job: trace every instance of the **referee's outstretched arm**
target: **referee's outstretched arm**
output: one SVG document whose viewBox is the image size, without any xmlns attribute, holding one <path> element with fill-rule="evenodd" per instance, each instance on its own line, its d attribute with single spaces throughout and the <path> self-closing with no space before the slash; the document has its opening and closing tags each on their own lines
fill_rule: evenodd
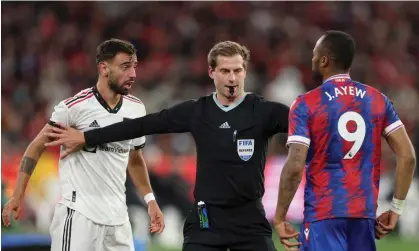
<svg viewBox="0 0 419 251">
<path fill-rule="evenodd" d="M 62 153 L 61 158 L 64 158 L 71 153 L 79 150 L 86 145 L 89 146 L 94 146 L 107 143 L 127 140 L 140 137 L 146 135 L 157 134 L 190 132 L 191 123 L 190 122 L 194 112 L 196 101 L 192 100 L 183 102 L 168 109 L 165 109 L 157 113 L 150 114 L 143 117 L 117 123 L 101 128 L 86 132 L 82 132 L 58 123 L 56 127 L 52 127 L 49 131 L 44 134 L 54 140 L 44 145 L 46 146 L 65 146 L 66 150 Z"/>
<path fill-rule="evenodd" d="M 195 101 L 191 100 L 179 104 L 167 109 L 165 109 L 157 113 L 150 114 L 143 117 L 138 118 L 114 124 L 98 129 L 84 132 L 85 142 L 87 146 L 93 146 L 106 143 L 127 140 L 147 135 L 156 134 L 175 133 L 190 132 L 190 118 L 193 112 Z"/>
</svg>

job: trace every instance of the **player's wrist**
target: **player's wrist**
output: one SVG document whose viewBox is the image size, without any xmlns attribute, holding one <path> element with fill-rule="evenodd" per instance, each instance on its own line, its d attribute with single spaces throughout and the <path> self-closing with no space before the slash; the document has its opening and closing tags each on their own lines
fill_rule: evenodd
<svg viewBox="0 0 419 251">
<path fill-rule="evenodd" d="M 277 224 L 279 224 L 286 221 L 286 214 L 280 213 L 277 212 L 275 216 L 274 217 L 274 222 L 275 226 Z"/>
<path fill-rule="evenodd" d="M 154 195 L 153 193 L 149 193 L 144 196 L 144 201 L 145 199 L 146 204 L 150 204 L 149 203 L 156 200 Z"/>
<path fill-rule="evenodd" d="M 20 202 L 24 200 L 24 196 L 26 195 L 23 194 L 14 194 L 8 199 L 11 200 L 12 200 Z"/>
<path fill-rule="evenodd" d="M 405 203 L 405 200 L 400 200 L 393 197 L 391 204 L 392 208 L 391 206 L 391 211 L 399 215 L 402 215 Z"/>
</svg>

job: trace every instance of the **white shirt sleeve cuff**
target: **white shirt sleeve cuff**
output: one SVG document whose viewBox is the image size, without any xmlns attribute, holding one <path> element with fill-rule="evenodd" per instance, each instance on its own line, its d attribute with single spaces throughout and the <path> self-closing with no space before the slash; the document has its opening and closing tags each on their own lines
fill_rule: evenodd
<svg viewBox="0 0 419 251">
<path fill-rule="evenodd" d="M 402 122 L 399 120 L 396 121 L 388 126 L 384 129 L 384 134 L 383 132 L 384 137 L 386 137 L 397 130 L 398 129 L 404 126 Z"/>
<path fill-rule="evenodd" d="M 287 147 L 292 143 L 300 144 L 304 145 L 308 147 L 310 146 L 310 142 L 311 142 L 309 138 L 302 136 L 292 135 L 294 136 L 289 136 L 287 142 Z"/>
</svg>

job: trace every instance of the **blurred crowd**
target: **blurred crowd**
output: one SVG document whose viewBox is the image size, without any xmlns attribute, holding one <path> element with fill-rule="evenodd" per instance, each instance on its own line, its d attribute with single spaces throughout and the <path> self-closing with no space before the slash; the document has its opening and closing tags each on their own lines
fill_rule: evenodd
<svg viewBox="0 0 419 251">
<path fill-rule="evenodd" d="M 258 93 L 269 99 L 290 105 L 296 96 L 316 87 L 311 80 L 311 57 L 315 43 L 325 30 L 336 29 L 348 32 L 356 40 L 357 52 L 351 73 L 352 78 L 378 88 L 392 100 L 418 150 L 419 146 L 419 114 L 416 110 L 419 104 L 419 4 L 414 2 L 357 2 L 81 2 L 3 2 L 1 11 L 2 33 L 1 56 L 2 156 L 2 184 L 9 171 L 4 167 L 16 168 L 23 152 L 28 144 L 44 126 L 56 104 L 83 89 L 95 85 L 97 78 L 95 59 L 96 46 L 103 40 L 114 37 L 131 41 L 138 48 L 138 60 L 137 81 L 132 94 L 140 98 L 145 103 L 148 113 L 156 112 L 183 100 L 195 98 L 214 92 L 213 84 L 208 76 L 206 56 L 210 48 L 218 41 L 233 40 L 245 45 L 251 50 L 251 61 L 246 84 L 246 91 Z M 194 143 L 188 134 L 148 136 L 145 155 L 151 173 L 157 177 L 164 177 L 177 184 L 183 184 L 182 191 L 190 197 L 190 188 L 194 178 Z M 383 168 L 394 171 L 395 163 L 394 155 L 389 153 L 388 144 L 383 144 Z M 273 141 L 269 156 L 281 156 L 287 152 Z M 51 160 L 51 169 L 57 164 Z M 184 182 L 177 182 L 179 176 Z"/>
</svg>

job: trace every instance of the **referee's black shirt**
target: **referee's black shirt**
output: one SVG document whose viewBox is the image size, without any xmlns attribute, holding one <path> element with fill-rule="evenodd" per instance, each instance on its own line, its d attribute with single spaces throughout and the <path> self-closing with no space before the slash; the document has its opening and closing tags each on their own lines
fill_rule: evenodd
<svg viewBox="0 0 419 251">
<path fill-rule="evenodd" d="M 85 132 L 86 145 L 93 146 L 105 143 L 121 141 L 139 137 L 144 135 L 170 133 L 190 132 L 195 140 L 197 152 L 197 174 L 194 195 L 196 201 L 203 201 L 210 205 L 225 207 L 235 207 L 262 198 L 264 191 L 264 172 L 269 138 L 277 133 L 287 133 L 289 108 L 283 104 L 267 101 L 255 94 L 248 94 L 241 100 L 227 107 L 221 106 L 214 94 L 195 100 L 187 101 L 157 113 L 147 115 L 143 117 L 111 125 L 106 127 Z"/>
</svg>

